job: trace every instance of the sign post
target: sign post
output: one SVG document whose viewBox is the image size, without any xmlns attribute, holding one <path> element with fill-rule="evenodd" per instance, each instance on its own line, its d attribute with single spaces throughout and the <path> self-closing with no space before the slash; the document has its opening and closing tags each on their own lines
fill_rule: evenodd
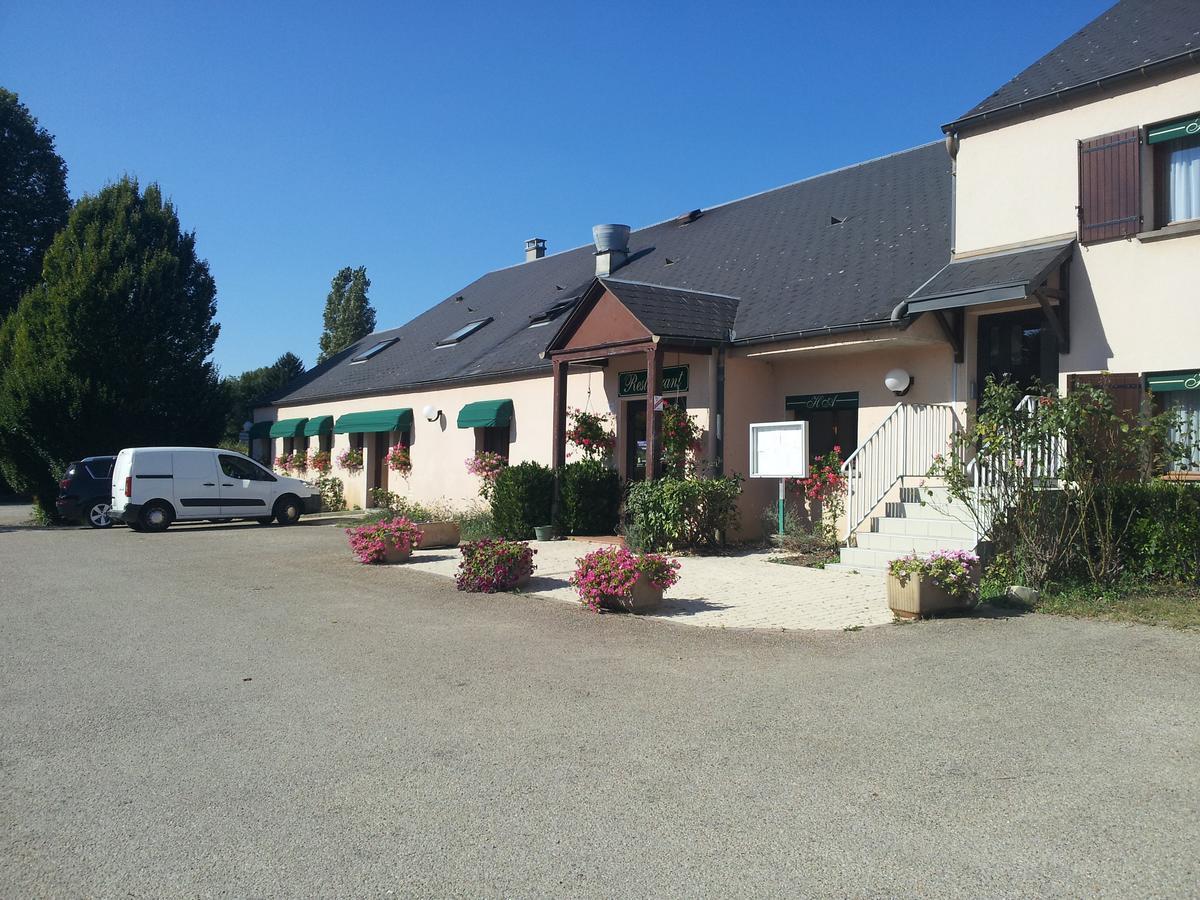
<svg viewBox="0 0 1200 900">
<path fill-rule="evenodd" d="M 788 478 L 807 478 L 809 474 L 809 444 L 808 421 L 801 420 L 750 424 L 750 478 L 775 478 L 779 479 L 778 502 L 778 532 L 782 537 L 785 527 L 785 508 L 786 482 Z"/>
</svg>

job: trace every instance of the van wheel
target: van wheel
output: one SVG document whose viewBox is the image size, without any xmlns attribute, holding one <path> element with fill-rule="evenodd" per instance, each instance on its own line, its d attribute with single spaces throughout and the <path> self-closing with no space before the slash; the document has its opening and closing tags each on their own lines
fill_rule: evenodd
<svg viewBox="0 0 1200 900">
<path fill-rule="evenodd" d="M 86 516 L 87 522 L 92 528 L 103 529 L 111 527 L 112 523 L 111 514 L 111 505 L 109 501 L 105 500 L 95 500 L 89 506 Z"/>
<path fill-rule="evenodd" d="M 139 524 L 144 531 L 154 533 L 163 532 L 169 527 L 173 518 L 172 512 L 168 505 L 160 501 L 153 501 L 142 508 L 139 515 Z"/>
<path fill-rule="evenodd" d="M 277 500 L 274 509 L 274 518 L 281 525 L 292 525 L 299 521 L 301 513 L 300 501 L 294 495 L 284 495 Z"/>
</svg>

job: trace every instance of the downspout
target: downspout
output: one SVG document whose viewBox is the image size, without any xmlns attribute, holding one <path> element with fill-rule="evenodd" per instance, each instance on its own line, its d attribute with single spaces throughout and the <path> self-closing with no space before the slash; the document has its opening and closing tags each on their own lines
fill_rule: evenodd
<svg viewBox="0 0 1200 900">
<path fill-rule="evenodd" d="M 953 260 L 956 244 L 957 173 L 957 159 L 960 143 L 957 131 L 947 132 L 945 139 L 945 145 L 951 161 L 951 205 L 949 222 L 951 245 L 951 256 Z M 958 397 L 958 371 L 959 365 L 952 352 L 951 359 L 951 401 L 953 406 L 957 407 Z M 965 327 L 961 329 L 963 336 L 963 343 L 965 343 Z"/>
</svg>

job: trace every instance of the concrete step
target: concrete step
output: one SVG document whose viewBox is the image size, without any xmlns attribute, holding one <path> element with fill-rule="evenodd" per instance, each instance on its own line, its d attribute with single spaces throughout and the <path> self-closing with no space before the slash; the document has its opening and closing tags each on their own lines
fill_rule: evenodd
<svg viewBox="0 0 1200 900">
<path fill-rule="evenodd" d="M 855 548 L 843 548 L 840 552 L 840 562 L 842 566 L 846 566 L 861 572 L 875 570 L 884 571 L 891 560 L 906 554 L 892 551 L 870 549 L 857 547 Z M 827 569 L 832 567 L 826 565 Z"/>
<path fill-rule="evenodd" d="M 973 535 L 965 538 L 944 536 L 927 536 L 873 532 L 860 533 L 856 536 L 858 547 L 866 550 L 888 552 L 892 554 L 892 558 L 913 552 L 926 553 L 941 549 L 954 550 L 975 550 L 976 541 Z"/>
<path fill-rule="evenodd" d="M 885 578 L 887 574 L 886 568 L 881 568 L 858 566 L 839 562 L 827 564 L 824 568 L 824 571 L 830 571 L 854 574 L 872 575 L 876 575 L 881 578 Z"/>
<path fill-rule="evenodd" d="M 874 524 L 872 531 L 876 533 L 919 536 L 974 539 L 975 535 L 973 526 L 950 518 L 938 517 L 878 517 L 873 520 Z"/>
<path fill-rule="evenodd" d="M 926 503 L 888 502 L 885 506 L 885 516 L 893 518 L 907 518 L 933 520 L 948 520 L 966 523 L 970 524 L 973 520 L 970 510 L 961 504 L 957 503 Z"/>
</svg>

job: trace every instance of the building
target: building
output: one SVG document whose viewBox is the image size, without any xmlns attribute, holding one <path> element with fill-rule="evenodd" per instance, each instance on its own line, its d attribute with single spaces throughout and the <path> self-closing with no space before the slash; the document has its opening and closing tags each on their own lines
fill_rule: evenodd
<svg viewBox="0 0 1200 900">
<path fill-rule="evenodd" d="M 1195 320 L 1200 233 L 1200 7 L 1190 0 L 1123 0 L 944 129 L 943 140 L 631 231 L 622 226 L 596 226 L 596 244 L 546 256 L 543 240 L 527 241 L 525 262 L 481 277 L 402 327 L 374 334 L 296 381 L 256 415 L 254 453 L 264 458 L 318 441 L 323 448 L 362 447 L 364 473 L 346 478 L 348 503 L 368 505 L 370 487 L 384 487 L 423 500 L 471 503 L 478 489 L 464 462 L 478 450 L 496 450 L 511 459 L 561 464 L 566 455 L 561 426 L 568 406 L 612 413 L 617 433 L 616 464 L 624 478 L 644 478 L 658 438 L 654 396 L 685 405 L 706 430 L 706 457 L 716 468 L 746 473 L 750 422 L 803 418 L 810 422 L 812 450 L 852 453 L 847 536 L 861 545 L 906 478 L 922 476 L 991 375 L 1070 386 L 1108 371 L 1126 403 L 1138 403 L 1145 389 L 1200 422 L 1200 358 Z M 742 497 L 743 523 L 749 531 L 776 493 L 774 483 L 751 482 Z M 411 446 L 412 474 L 399 482 L 382 462 L 388 446 L 400 440 Z"/>
</svg>

